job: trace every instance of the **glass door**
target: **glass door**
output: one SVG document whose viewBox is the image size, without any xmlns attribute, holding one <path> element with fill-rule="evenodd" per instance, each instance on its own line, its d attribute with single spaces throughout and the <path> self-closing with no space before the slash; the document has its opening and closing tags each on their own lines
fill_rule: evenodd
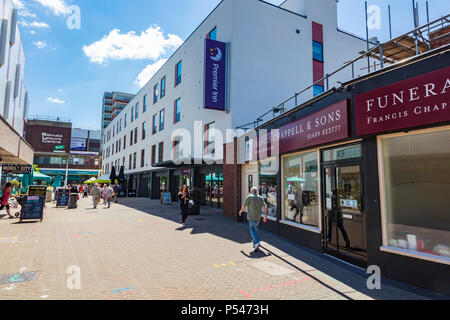
<svg viewBox="0 0 450 320">
<path fill-rule="evenodd" d="M 341 256 L 347 256 L 359 260 L 365 260 L 367 248 L 365 233 L 364 217 L 362 205 L 362 186 L 361 171 L 359 162 L 338 164 L 323 165 L 323 197 L 324 201 L 323 205 L 324 219 L 323 224 L 324 228 L 323 235 L 324 249 L 329 252 Z"/>
</svg>

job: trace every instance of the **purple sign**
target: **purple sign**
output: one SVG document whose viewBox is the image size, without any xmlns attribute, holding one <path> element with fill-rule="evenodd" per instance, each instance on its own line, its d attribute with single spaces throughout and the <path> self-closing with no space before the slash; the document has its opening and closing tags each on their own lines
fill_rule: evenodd
<svg viewBox="0 0 450 320">
<path fill-rule="evenodd" d="M 226 72 L 227 70 L 226 43 L 221 42 L 209 39 L 205 39 L 205 63 L 204 94 L 204 107 L 208 109 L 222 110 L 222 111 L 226 110 Z"/>
<path fill-rule="evenodd" d="M 279 144 L 280 152 L 282 153 L 331 142 L 344 139 L 349 137 L 348 122 L 348 113 L 347 115 L 348 103 L 346 99 L 314 114 L 284 126 L 279 129 Z"/>
</svg>

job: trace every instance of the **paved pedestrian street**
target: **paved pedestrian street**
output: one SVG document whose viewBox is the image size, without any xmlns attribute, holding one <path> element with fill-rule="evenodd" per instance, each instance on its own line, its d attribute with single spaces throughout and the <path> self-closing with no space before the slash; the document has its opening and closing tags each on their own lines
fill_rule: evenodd
<svg viewBox="0 0 450 320">
<path fill-rule="evenodd" d="M 257 299 L 309 300 L 330 299 L 425 299 L 430 298 L 405 288 L 383 282 L 381 290 L 368 290 L 364 273 L 293 244 L 271 233 L 261 230 L 262 253 L 251 254 L 250 236 L 246 225 L 222 216 L 219 210 L 203 208 L 201 216 L 189 216 L 187 229 L 181 228 L 177 205 L 161 206 L 159 202 L 145 199 L 120 199 L 121 204 L 114 204 L 111 209 L 106 209 L 102 204 L 94 210 L 90 199 L 81 199 L 77 209 L 54 208 L 54 204 L 47 204 L 43 222 L 20 223 L 16 220 L 0 219 L 0 296 L 1 300 L 16 299 L 49 300 L 72 299 L 156 299 L 173 300 L 226 299 L 243 301 Z"/>
</svg>

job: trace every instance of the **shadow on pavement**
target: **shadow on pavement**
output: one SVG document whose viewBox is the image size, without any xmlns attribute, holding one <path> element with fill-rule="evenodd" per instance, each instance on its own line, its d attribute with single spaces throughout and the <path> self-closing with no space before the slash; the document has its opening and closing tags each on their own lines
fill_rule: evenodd
<svg viewBox="0 0 450 320">
<path fill-rule="evenodd" d="M 394 291 L 404 290 L 408 299 L 449 299 L 449 298 L 433 292 L 410 286 L 382 277 L 381 284 L 382 290 L 368 290 L 367 281 L 368 276 L 363 269 L 345 265 L 329 258 L 320 253 L 301 246 L 270 232 L 266 231 L 262 227 L 260 231 L 262 241 L 279 250 L 285 257 L 270 250 L 266 247 L 261 247 L 266 251 L 247 253 L 240 251 L 248 259 L 261 259 L 271 256 L 276 258 L 283 264 L 304 274 L 344 298 L 352 300 L 349 294 L 356 291 L 374 299 L 393 299 L 392 296 L 396 296 L 398 300 L 406 298 Z M 189 216 L 187 222 L 189 226 L 174 229 L 180 231 L 191 229 L 191 234 L 198 234 L 207 233 L 242 244 L 248 244 L 250 248 L 251 238 L 247 224 L 234 221 L 223 215 L 220 210 L 202 207 L 200 216 Z M 181 223 L 180 210 L 177 205 L 161 205 L 159 201 L 145 199 L 127 198 L 120 201 L 121 205 L 174 222 Z M 349 287 L 345 292 L 341 292 L 324 282 L 323 278 L 332 278 Z M 285 256 L 290 256 L 290 260 L 298 260 L 309 266 L 307 271 L 286 260 Z"/>
</svg>

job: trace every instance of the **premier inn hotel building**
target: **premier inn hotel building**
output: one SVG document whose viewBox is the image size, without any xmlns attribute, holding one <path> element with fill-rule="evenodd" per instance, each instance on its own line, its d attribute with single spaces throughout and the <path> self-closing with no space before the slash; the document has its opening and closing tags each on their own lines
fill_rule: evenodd
<svg viewBox="0 0 450 320">
<path fill-rule="evenodd" d="M 341 85 L 339 89 L 331 90 L 256 128 L 260 138 L 260 153 L 269 155 L 257 158 L 258 148 L 254 133 L 242 137 L 234 143 L 253 147 L 245 156 L 247 161 L 242 165 L 224 165 L 226 215 L 235 216 L 252 186 L 257 186 L 269 206 L 269 222 L 262 228 L 269 230 L 311 249 L 363 267 L 379 265 L 382 276 L 449 295 L 450 289 L 450 44 Z M 279 141 L 279 153 L 273 156 L 264 150 L 262 141 L 270 141 L 270 151 L 275 141 Z M 260 129 L 279 129 L 278 133 L 264 134 Z"/>
</svg>

